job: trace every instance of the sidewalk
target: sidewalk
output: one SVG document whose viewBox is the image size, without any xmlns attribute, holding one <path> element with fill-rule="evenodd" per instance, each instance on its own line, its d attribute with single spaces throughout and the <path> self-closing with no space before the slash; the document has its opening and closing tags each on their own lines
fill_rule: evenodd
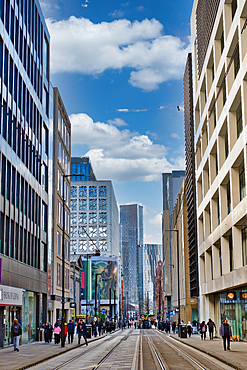
<svg viewBox="0 0 247 370">
<path fill-rule="evenodd" d="M 188 345 L 195 348 L 216 358 L 222 361 L 228 365 L 235 367 L 236 369 L 247 370 L 247 342 L 230 342 L 230 351 L 224 351 L 223 346 L 223 340 L 220 338 L 215 338 L 211 341 L 207 336 L 207 340 L 201 340 L 201 336 L 197 334 L 192 335 L 190 338 L 184 339 L 179 338 L 177 334 L 170 334 L 171 337 Z"/>
<path fill-rule="evenodd" d="M 20 352 L 14 352 L 12 345 L 8 347 L 0 350 L 0 370 L 15 370 L 24 369 L 37 363 L 41 362 L 45 359 L 51 358 L 77 347 L 79 347 L 77 343 L 77 335 L 76 335 L 73 343 L 71 344 L 66 343 L 65 347 L 61 349 L 61 342 L 58 346 L 54 344 L 54 340 L 48 344 L 43 341 L 41 342 L 36 342 L 20 345 Z M 98 335 L 96 338 L 88 339 L 88 343 L 97 340 L 106 336 L 107 335 L 102 335 L 99 337 Z M 84 340 L 82 337 L 80 346 L 84 345 Z"/>
</svg>

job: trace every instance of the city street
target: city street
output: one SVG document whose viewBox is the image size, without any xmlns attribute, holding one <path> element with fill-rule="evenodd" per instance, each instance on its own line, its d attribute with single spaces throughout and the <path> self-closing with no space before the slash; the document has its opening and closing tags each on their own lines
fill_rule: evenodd
<svg viewBox="0 0 247 370">
<path fill-rule="evenodd" d="M 92 369 L 106 370 L 110 369 L 119 370 L 156 370 L 160 369 L 173 370 L 184 369 L 188 370 L 193 369 L 218 370 L 222 369 L 229 370 L 233 368 L 244 370 L 246 367 L 246 343 L 232 343 L 231 347 L 231 351 L 224 352 L 222 346 L 222 340 L 216 337 L 213 342 L 208 339 L 201 342 L 200 335 L 195 335 L 190 338 L 177 340 L 177 335 L 167 335 L 157 330 L 126 329 L 123 331 L 118 331 L 112 334 L 90 343 L 88 347 L 84 346 L 66 352 L 32 367 L 34 369 L 47 369 L 57 370 L 61 368 L 74 370 L 79 369 Z M 29 345 L 33 350 L 33 356 L 22 350 L 23 346 L 18 354 L 10 353 L 10 350 L 1 351 L 0 367 L 2 370 L 19 369 L 29 368 L 27 361 L 28 355 L 32 363 L 37 360 L 35 351 L 40 351 L 41 346 L 33 345 Z M 52 345 L 42 346 L 42 350 L 43 360 L 45 360 L 45 354 L 48 349 L 47 356 L 51 355 L 50 349 L 55 347 Z M 21 362 L 25 358 L 25 367 Z M 205 353 L 209 351 L 212 356 Z M 9 366 L 10 361 L 12 365 Z"/>
</svg>

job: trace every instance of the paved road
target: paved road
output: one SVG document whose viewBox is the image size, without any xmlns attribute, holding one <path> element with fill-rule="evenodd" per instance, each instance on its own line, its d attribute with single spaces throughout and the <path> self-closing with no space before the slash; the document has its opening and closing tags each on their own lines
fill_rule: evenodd
<svg viewBox="0 0 247 370">
<path fill-rule="evenodd" d="M 156 330 L 139 330 L 127 329 L 118 333 L 111 337 L 104 338 L 92 343 L 87 347 L 82 347 L 58 356 L 39 365 L 33 367 L 33 369 L 52 370 L 58 369 L 81 370 L 142 370 L 192 370 L 196 369 L 205 370 L 232 370 L 233 368 L 206 354 L 187 346 Z"/>
</svg>

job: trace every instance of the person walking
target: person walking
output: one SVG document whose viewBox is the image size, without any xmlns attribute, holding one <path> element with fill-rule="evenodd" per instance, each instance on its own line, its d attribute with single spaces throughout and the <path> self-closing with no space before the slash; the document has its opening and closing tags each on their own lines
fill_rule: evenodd
<svg viewBox="0 0 247 370">
<path fill-rule="evenodd" d="M 220 328 L 220 334 L 223 340 L 224 351 L 226 351 L 226 340 L 227 342 L 227 350 L 230 350 L 230 338 L 232 335 L 231 327 L 227 321 L 227 319 L 225 319 Z"/>
<path fill-rule="evenodd" d="M 102 322 L 100 319 L 98 322 L 98 330 L 99 336 L 101 336 L 102 328 Z"/>
<path fill-rule="evenodd" d="M 190 321 L 188 321 L 187 327 L 187 331 L 190 338 L 191 337 L 192 331 L 192 326 Z"/>
<path fill-rule="evenodd" d="M 19 324 L 17 319 L 14 319 L 14 322 L 11 328 L 11 336 L 13 340 L 14 347 L 14 351 L 20 352 L 19 351 L 19 346 L 20 338 L 22 334 L 22 329 L 20 324 Z"/>
<path fill-rule="evenodd" d="M 71 343 L 73 343 L 74 337 L 75 326 L 73 322 L 71 321 L 73 320 L 69 320 L 69 323 L 67 324 L 68 332 L 68 341 L 69 345 Z"/>
<path fill-rule="evenodd" d="M 173 321 L 172 324 L 172 330 L 175 335 L 176 325 L 176 321 Z"/>
<path fill-rule="evenodd" d="M 216 329 L 216 325 L 215 324 L 211 319 L 210 317 L 209 320 L 207 324 L 209 332 L 210 340 L 213 340 L 214 328 Z"/>
<path fill-rule="evenodd" d="M 56 322 L 54 327 L 54 331 L 55 343 L 56 345 L 60 343 L 60 340 L 61 328 L 58 323 L 59 322 Z"/>
<path fill-rule="evenodd" d="M 49 325 L 47 322 L 44 326 L 44 333 L 45 343 L 49 343 Z"/>
<path fill-rule="evenodd" d="M 78 340 L 78 344 L 80 344 L 81 335 L 82 337 L 83 335 L 86 344 L 88 347 L 87 337 L 86 339 L 87 330 L 85 322 L 81 319 L 80 320 L 80 321 L 77 326 Z"/>
<path fill-rule="evenodd" d="M 52 342 L 52 337 L 53 329 L 51 323 L 52 322 L 49 322 L 48 327 L 48 338 L 49 340 L 47 341 Z"/>
<path fill-rule="evenodd" d="M 205 321 L 202 321 L 201 325 L 200 323 L 200 328 L 201 340 L 204 340 L 202 339 L 206 340 L 207 324 L 206 326 Z"/>
</svg>

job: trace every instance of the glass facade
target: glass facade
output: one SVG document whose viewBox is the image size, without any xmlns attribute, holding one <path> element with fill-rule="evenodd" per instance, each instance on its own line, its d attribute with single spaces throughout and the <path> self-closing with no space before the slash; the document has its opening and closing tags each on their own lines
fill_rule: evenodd
<svg viewBox="0 0 247 370">
<path fill-rule="evenodd" d="M 246 336 L 247 334 L 247 286 L 241 288 L 232 290 L 229 289 L 228 291 L 220 294 L 215 294 L 215 307 L 219 307 L 218 315 L 216 317 L 217 331 L 224 319 L 228 320 L 231 326 L 233 338 L 235 340 L 247 340 Z"/>
</svg>

